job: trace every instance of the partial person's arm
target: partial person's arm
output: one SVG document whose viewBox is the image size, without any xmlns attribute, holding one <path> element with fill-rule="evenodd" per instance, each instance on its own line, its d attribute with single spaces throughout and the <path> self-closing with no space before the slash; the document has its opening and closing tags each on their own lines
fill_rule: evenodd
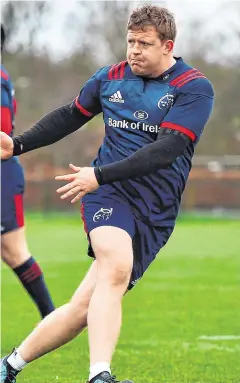
<svg viewBox="0 0 240 383">
<path fill-rule="evenodd" d="M 58 141 L 77 130 L 87 122 L 89 121 L 89 117 L 82 114 L 74 105 L 70 104 L 71 105 L 66 105 L 52 111 L 45 116 L 30 129 L 22 134 L 17 136 L 13 138 L 14 147 L 13 151 L 13 155 L 19 155 L 30 151 L 39 148 L 50 145 Z"/>
</svg>

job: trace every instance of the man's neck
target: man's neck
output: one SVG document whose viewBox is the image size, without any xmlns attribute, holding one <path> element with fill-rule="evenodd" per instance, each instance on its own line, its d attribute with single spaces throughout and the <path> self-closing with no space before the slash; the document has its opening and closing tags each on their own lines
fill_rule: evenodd
<svg viewBox="0 0 240 383">
<path fill-rule="evenodd" d="M 158 70 L 150 76 L 148 77 L 155 78 L 156 78 L 160 76 L 165 72 L 169 70 L 174 64 L 175 66 L 176 60 L 172 55 L 171 57 L 167 58 L 166 59 L 162 64 L 160 68 L 158 68 Z"/>
</svg>

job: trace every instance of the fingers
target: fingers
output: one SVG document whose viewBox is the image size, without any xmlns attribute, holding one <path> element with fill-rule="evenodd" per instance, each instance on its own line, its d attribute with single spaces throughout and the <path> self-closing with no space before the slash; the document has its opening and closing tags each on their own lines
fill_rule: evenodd
<svg viewBox="0 0 240 383">
<path fill-rule="evenodd" d="M 74 182 L 73 180 L 73 182 L 67 184 L 61 187 L 56 190 L 58 194 L 59 193 L 64 193 L 68 191 L 78 185 L 75 180 Z"/>
<path fill-rule="evenodd" d="M 65 175 L 57 176 L 56 175 L 55 180 L 59 180 L 72 181 L 76 178 L 76 174 L 69 174 Z M 71 164 L 69 164 L 69 166 L 73 171 L 77 173 L 78 172 L 83 168 L 80 167 L 76 167 L 75 165 Z"/>
<path fill-rule="evenodd" d="M 71 197 L 75 196 L 71 201 L 71 203 L 74 203 L 80 200 L 87 192 L 86 190 L 83 190 L 84 186 L 83 185 L 79 186 L 79 181 L 81 184 L 81 173 L 80 173 L 83 168 L 75 166 L 76 165 L 70 164 L 69 163 L 69 167 L 76 173 L 72 174 L 68 174 L 55 177 L 55 180 L 66 181 L 72 181 L 61 187 L 57 189 L 57 193 L 61 193 L 62 194 L 60 198 L 63 200 L 69 198 L 67 197 Z"/>
<path fill-rule="evenodd" d="M 83 198 L 83 197 L 86 193 L 86 191 L 81 191 L 78 195 L 71 200 L 71 203 L 74 203 L 78 201 L 82 198 Z"/>
<path fill-rule="evenodd" d="M 79 193 L 81 190 L 81 186 L 76 186 L 72 188 L 70 188 L 72 189 L 68 191 L 60 197 L 60 198 L 64 200 L 65 199 L 69 197 L 71 197 L 75 194 Z"/>
<path fill-rule="evenodd" d="M 76 174 L 66 174 L 68 175 L 56 176 L 55 175 L 55 180 L 59 180 L 72 181 L 76 179 Z"/>
<path fill-rule="evenodd" d="M 78 172 L 81 170 L 81 167 L 78 167 L 70 163 L 69 166 L 73 171 Z"/>
<path fill-rule="evenodd" d="M 80 186 L 74 181 L 58 189 L 57 188 L 57 193 L 64 193 L 60 198 L 64 200 L 65 199 L 69 197 L 71 197 L 75 194 L 80 193 L 70 202 L 73 203 L 77 201 L 85 195 L 86 193 L 85 191 L 81 190 L 82 186 Z"/>
</svg>

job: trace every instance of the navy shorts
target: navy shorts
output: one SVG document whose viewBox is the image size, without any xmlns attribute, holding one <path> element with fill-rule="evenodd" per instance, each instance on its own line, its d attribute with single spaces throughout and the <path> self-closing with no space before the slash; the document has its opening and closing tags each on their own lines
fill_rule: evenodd
<svg viewBox="0 0 240 383">
<path fill-rule="evenodd" d="M 12 231 L 23 226 L 24 226 L 23 197 L 24 189 L 24 176 L 23 169 L 21 165 L 16 158 L 14 158 L 5 161 L 1 161 L 1 235 Z"/>
<path fill-rule="evenodd" d="M 110 185 L 105 185 L 98 188 L 95 192 L 87 194 L 83 199 L 81 207 L 82 218 L 84 223 L 84 228 L 88 236 L 89 245 L 88 252 L 89 256 L 94 257 L 94 253 L 90 241 L 89 235 L 90 231 L 97 227 L 104 226 L 112 226 L 120 228 L 126 231 L 132 237 L 134 260 L 133 269 L 129 285 L 129 289 L 131 289 L 143 275 L 144 273 L 155 258 L 159 251 L 167 242 L 173 230 L 173 227 L 162 227 L 150 226 L 146 224 L 134 215 L 134 213 L 128 201 L 123 197 Z"/>
</svg>

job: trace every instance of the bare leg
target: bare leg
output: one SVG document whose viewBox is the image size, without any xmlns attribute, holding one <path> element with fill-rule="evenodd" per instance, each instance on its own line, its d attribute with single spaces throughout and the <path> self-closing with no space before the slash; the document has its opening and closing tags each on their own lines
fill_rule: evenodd
<svg viewBox="0 0 240 383">
<path fill-rule="evenodd" d="M 25 231 L 24 227 L 17 229 L 7 233 L 1 236 L 1 255 L 2 259 L 9 267 L 13 269 L 17 267 L 27 261 L 31 256 L 27 244 L 25 236 Z"/>
<path fill-rule="evenodd" d="M 77 336 L 87 325 L 87 315 L 89 303 L 90 300 L 95 287 L 97 271 L 97 263 L 93 262 L 89 271 L 77 290 L 69 303 L 57 309 L 46 317 L 38 326 L 23 342 L 18 349 L 21 356 L 26 362 L 30 362 L 58 348 L 67 343 Z"/>
<path fill-rule="evenodd" d="M 88 323 L 90 354 L 90 365 L 92 366 L 102 362 L 106 362 L 110 364 L 112 357 L 119 335 L 121 326 L 122 312 L 121 304 L 128 285 L 131 274 L 133 263 L 133 259 L 132 240 L 128 233 L 121 229 L 114 227 L 100 227 L 91 231 L 90 235 L 92 244 L 96 257 L 98 266 L 97 279 L 97 283 L 90 302 L 88 312 Z"/>
</svg>

